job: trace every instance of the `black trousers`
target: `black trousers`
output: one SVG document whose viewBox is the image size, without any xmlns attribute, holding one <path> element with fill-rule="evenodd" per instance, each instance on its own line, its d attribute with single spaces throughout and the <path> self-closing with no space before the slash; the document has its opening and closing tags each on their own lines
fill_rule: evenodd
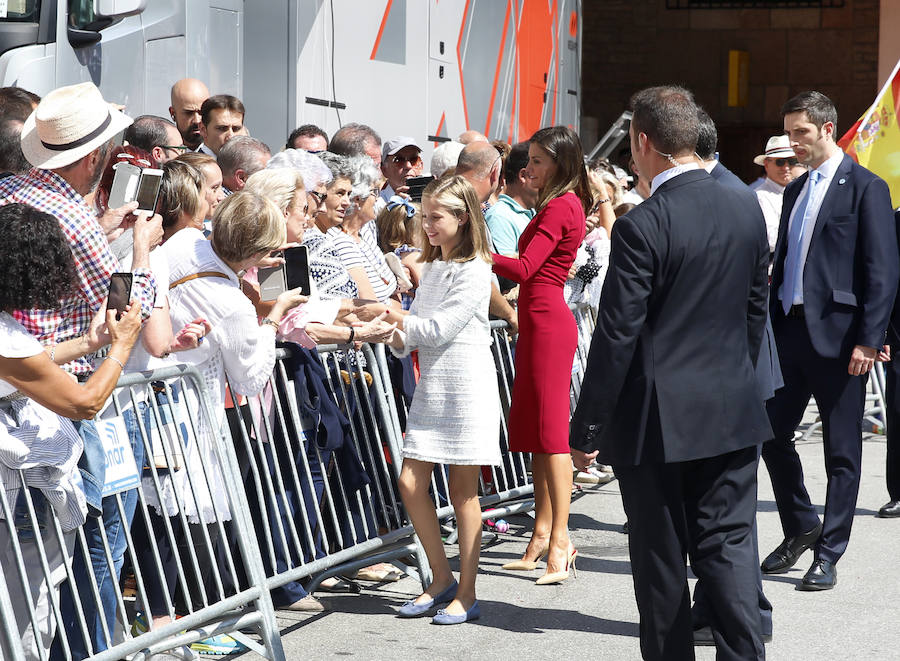
<svg viewBox="0 0 900 661">
<path fill-rule="evenodd" d="M 819 518 L 805 487 L 801 462 L 793 441 L 793 435 L 801 420 L 811 394 L 815 398 L 822 422 L 827 486 L 823 532 L 816 548 L 816 558 L 836 562 L 843 554 L 848 543 L 859 490 L 862 448 L 861 421 L 864 410 L 867 376 L 849 376 L 848 371 L 849 358 L 830 359 L 821 357 L 813 350 L 804 319 L 781 317 L 775 323 L 776 340 L 785 384 L 766 405 L 774 434 L 773 440 L 763 445 L 762 456 L 769 472 L 785 537 L 791 537 L 808 531 L 818 524 Z"/>
<path fill-rule="evenodd" d="M 695 585 L 693 598 L 694 602 L 692 610 L 692 622 L 695 629 L 710 625 L 713 620 L 712 612 L 713 609 L 706 591 L 704 580 L 698 580 Z M 764 637 L 773 635 L 772 604 L 765 595 L 763 590 L 761 569 L 758 563 L 756 568 L 757 580 L 757 597 L 761 627 L 761 633 Z M 758 547 L 758 528 L 755 515 L 754 517 L 752 535 L 753 552 L 758 561 L 759 556 Z"/>
<path fill-rule="evenodd" d="M 900 402 L 898 388 L 900 377 L 900 346 L 891 348 L 898 353 L 890 362 L 884 364 L 886 383 L 885 398 L 886 402 L 887 432 L 886 482 L 890 501 L 900 500 Z"/>
<path fill-rule="evenodd" d="M 640 634 L 642 657 L 649 660 L 673 660 L 694 659 L 690 596 L 687 580 L 686 558 L 690 557 L 692 570 L 704 583 L 719 660 L 765 659 L 765 652 L 761 638 L 757 583 L 758 559 L 753 548 L 753 528 L 756 511 L 758 451 L 756 445 L 724 455 L 680 463 L 615 467 L 629 524 L 629 547 L 636 599 L 640 615 Z"/>
</svg>

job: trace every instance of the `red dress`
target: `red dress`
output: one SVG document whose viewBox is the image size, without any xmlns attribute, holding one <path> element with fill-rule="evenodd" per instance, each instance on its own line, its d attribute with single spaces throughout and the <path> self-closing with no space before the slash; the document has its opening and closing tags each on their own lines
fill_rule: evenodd
<svg viewBox="0 0 900 661">
<path fill-rule="evenodd" d="M 574 193 L 569 192 L 551 201 L 528 225 L 519 239 L 519 259 L 494 254 L 494 272 L 520 284 L 518 307 L 519 333 L 515 350 L 515 376 L 509 420 L 509 442 L 511 452 L 569 453 L 570 380 L 577 339 L 576 322 L 564 299 L 563 287 L 585 233 L 585 214 L 580 200 Z"/>
</svg>

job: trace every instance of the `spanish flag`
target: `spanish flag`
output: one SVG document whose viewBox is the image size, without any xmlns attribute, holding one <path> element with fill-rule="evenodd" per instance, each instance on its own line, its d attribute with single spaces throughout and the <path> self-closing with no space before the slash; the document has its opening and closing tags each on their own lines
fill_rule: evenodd
<svg viewBox="0 0 900 661">
<path fill-rule="evenodd" d="M 890 187 L 893 208 L 900 206 L 900 129 L 897 110 L 900 105 L 900 63 L 898 62 L 891 75 L 874 102 L 868 110 L 838 142 L 839 146 L 858 163 L 884 179 Z"/>
</svg>

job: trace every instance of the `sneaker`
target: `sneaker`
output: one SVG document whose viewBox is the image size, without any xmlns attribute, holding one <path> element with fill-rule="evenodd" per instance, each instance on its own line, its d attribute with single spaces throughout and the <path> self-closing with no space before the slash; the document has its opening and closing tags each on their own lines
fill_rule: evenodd
<svg viewBox="0 0 900 661">
<path fill-rule="evenodd" d="M 220 634 L 196 642 L 191 644 L 191 650 L 198 653 L 208 655 L 222 656 L 240 653 L 247 651 L 248 647 L 226 634 Z"/>
<path fill-rule="evenodd" d="M 596 466 L 590 466 L 584 471 L 578 471 L 574 478 L 575 483 L 588 484 L 605 484 L 610 482 L 615 479 L 613 475 L 602 471 Z"/>
<path fill-rule="evenodd" d="M 131 637 L 137 637 L 149 631 L 149 626 L 146 618 L 143 613 L 137 613 L 131 627 Z"/>
</svg>

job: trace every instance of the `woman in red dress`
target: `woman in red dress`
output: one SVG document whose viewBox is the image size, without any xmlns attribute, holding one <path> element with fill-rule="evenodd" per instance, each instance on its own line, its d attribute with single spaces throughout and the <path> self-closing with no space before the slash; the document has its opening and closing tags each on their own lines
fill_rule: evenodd
<svg viewBox="0 0 900 661">
<path fill-rule="evenodd" d="M 532 469 L 535 498 L 535 524 L 533 534 L 522 560 L 503 566 L 508 569 L 535 569 L 540 558 L 547 554 L 547 571 L 537 584 L 557 583 L 568 577 L 569 565 L 576 553 L 570 542 L 567 529 L 572 483 L 572 467 L 569 448 L 570 380 L 577 339 L 576 322 L 564 299 L 563 287 L 585 233 L 585 215 L 592 201 L 579 138 L 571 129 L 559 126 L 541 129 L 531 137 L 526 175 L 538 191 L 537 214 L 520 236 L 518 259 L 494 254 L 494 272 L 521 284 L 518 302 L 519 333 L 515 353 L 516 372 L 509 418 L 510 451 L 533 452 Z"/>
</svg>

